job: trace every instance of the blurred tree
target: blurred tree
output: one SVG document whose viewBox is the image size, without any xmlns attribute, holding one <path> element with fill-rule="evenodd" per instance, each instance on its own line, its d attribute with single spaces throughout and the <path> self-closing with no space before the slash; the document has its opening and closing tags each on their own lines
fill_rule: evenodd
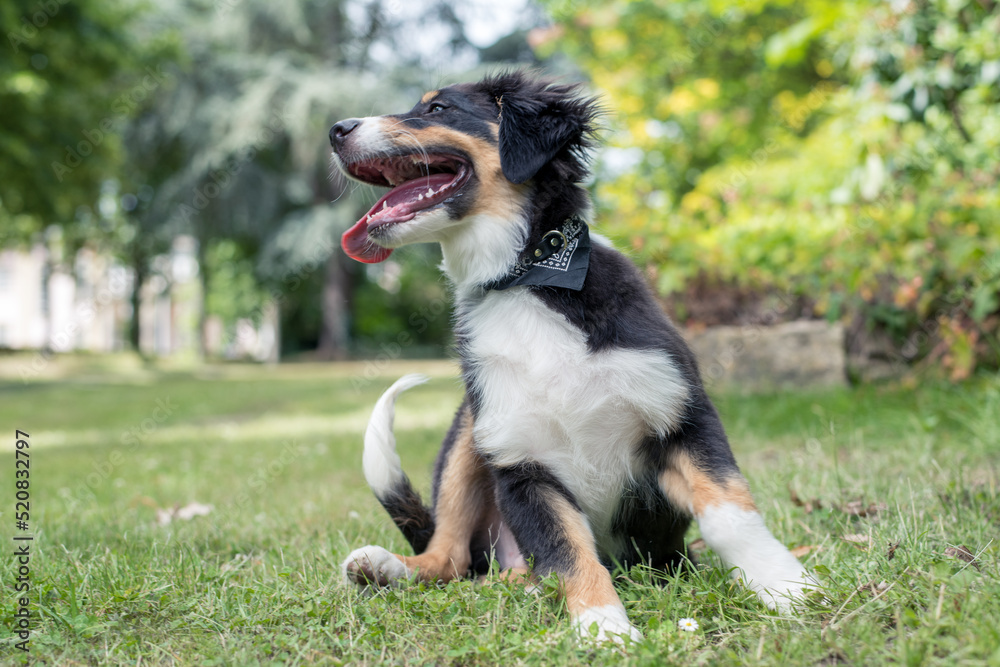
<svg viewBox="0 0 1000 667">
<path fill-rule="evenodd" d="M 345 2 L 305 1 L 277 9 L 273 4 L 256 0 L 211 3 L 185 2 L 161 5 L 159 20 L 184 32 L 189 62 L 175 66 L 177 83 L 130 128 L 130 144 L 136 164 L 155 160 L 142 173 L 156 194 L 134 219 L 142 230 L 158 229 L 164 234 L 190 233 L 197 238 L 205 305 L 223 315 L 230 314 L 212 294 L 214 289 L 235 283 L 226 279 L 213 287 L 213 270 L 232 270 L 219 264 L 233 253 L 250 258 L 273 243 L 284 229 L 282 252 L 269 252 L 265 275 L 275 289 L 273 300 L 281 301 L 289 287 L 287 277 L 324 261 L 338 262 L 335 240 L 350 212 L 328 204 L 342 193 L 329 179 L 325 127 L 339 103 L 363 100 L 368 87 L 358 67 L 365 49 L 352 55 L 356 28 L 345 15 Z M 330 320 L 346 322 L 345 300 L 331 304 Z M 141 250 L 135 256 L 138 275 L 151 250 Z M 340 355 L 345 341 L 339 339 L 330 348 Z M 329 272 L 332 280 L 345 280 L 343 273 Z M 258 289 L 258 299 L 271 298 Z M 159 158 L 168 158 L 163 170 Z"/>
<path fill-rule="evenodd" d="M 0 27 L 4 36 L 4 57 L 0 59 L 0 151 L 5 157 L 0 163 L 0 242 L 26 241 L 47 224 L 71 225 L 78 213 L 96 205 L 103 181 L 123 174 L 124 157 L 118 132 L 146 97 L 162 83 L 163 76 L 155 62 L 171 50 L 169 33 L 152 36 L 132 30 L 142 9 L 133 3 L 86 0 L 71 3 L 13 0 L 0 4 Z M 69 237 L 85 236 L 91 230 L 75 226 L 65 229 Z"/>
<path fill-rule="evenodd" d="M 563 50 L 583 65 L 618 114 L 596 189 L 598 206 L 611 230 L 646 262 L 663 295 L 672 295 L 684 316 L 685 294 L 700 284 L 806 298 L 814 313 L 833 318 L 854 318 L 862 330 L 877 327 L 897 336 L 900 358 L 912 358 L 919 347 L 962 377 L 980 358 L 994 357 L 1000 280 L 1000 174 L 996 158 L 1000 144 L 1000 8 L 996 2 L 839 2 L 763 0 L 733 4 L 714 0 L 548 3 L 557 23 L 541 38 L 545 51 Z"/>
<path fill-rule="evenodd" d="M 122 229 L 108 205 L 115 206 L 106 193 L 128 170 L 120 136 L 120 131 L 164 82 L 165 76 L 158 62 L 175 52 L 172 33 L 142 31 L 139 20 L 145 9 L 133 3 L 86 0 L 72 3 L 13 1 L 0 4 L 0 27 L 5 38 L 7 55 L 0 59 L 0 151 L 5 157 L 0 163 L 0 246 L 41 241 L 47 247 L 45 281 L 52 275 L 58 263 L 71 263 L 77 249 L 87 241 L 115 251 L 120 250 Z"/>
<path fill-rule="evenodd" d="M 204 294 L 212 295 L 215 258 L 226 256 L 211 249 L 223 239 L 237 243 L 241 257 L 257 257 L 256 274 L 263 288 L 258 297 L 275 305 L 293 304 L 315 288 L 314 272 L 320 276 L 321 316 L 317 347 L 322 358 L 343 358 L 348 352 L 352 287 L 357 269 L 339 251 L 339 234 L 365 210 L 358 197 L 348 196 L 346 180 L 331 173 L 327 135 L 333 121 L 369 110 L 392 111 L 406 106 L 421 87 L 423 76 L 415 76 L 427 54 L 394 46 L 405 43 L 413 27 L 396 2 L 304 0 L 279 7 L 265 0 L 220 1 L 213 4 L 184 2 L 160 6 L 160 20 L 184 33 L 190 66 L 179 66 L 175 84 L 131 128 L 129 144 L 137 164 L 151 161 L 141 173 L 154 181 L 155 196 L 136 219 L 141 228 L 157 227 L 170 235 L 186 231 L 199 238 Z M 422 20 L 444 28 L 442 40 L 453 53 L 470 47 L 448 2 L 432 3 Z M 207 307 L 214 310 L 220 299 L 206 298 Z"/>
</svg>

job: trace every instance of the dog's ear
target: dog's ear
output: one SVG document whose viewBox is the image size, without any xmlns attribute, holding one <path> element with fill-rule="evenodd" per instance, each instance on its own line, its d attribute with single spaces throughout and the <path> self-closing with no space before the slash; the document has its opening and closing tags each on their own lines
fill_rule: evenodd
<svg viewBox="0 0 1000 667">
<path fill-rule="evenodd" d="M 593 100 L 579 97 L 576 86 L 558 85 L 531 79 L 520 71 L 495 78 L 491 83 L 499 113 L 499 149 L 501 168 L 506 178 L 513 183 L 520 184 L 534 177 L 543 166 L 562 155 L 583 171 L 582 159 L 583 151 L 590 145 L 589 138 L 593 131 L 593 121 L 598 112 Z"/>
</svg>

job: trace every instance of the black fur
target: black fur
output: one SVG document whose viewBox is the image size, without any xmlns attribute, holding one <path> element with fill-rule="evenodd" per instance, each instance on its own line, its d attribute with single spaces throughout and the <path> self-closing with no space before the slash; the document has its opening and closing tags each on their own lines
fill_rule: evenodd
<svg viewBox="0 0 1000 667">
<path fill-rule="evenodd" d="M 434 532 L 435 523 L 432 509 L 436 507 L 441 477 L 449 455 L 460 432 L 462 419 L 468 402 L 463 402 L 457 411 L 436 458 L 432 481 L 432 508 L 425 507 L 419 494 L 413 489 L 408 477 L 404 475 L 403 482 L 384 497 L 377 498 L 410 544 L 415 554 L 420 554 L 424 552 Z"/>
<path fill-rule="evenodd" d="M 694 463 L 720 481 L 738 472 L 718 415 L 702 386 L 695 358 L 661 308 L 636 267 L 619 253 L 596 242 L 591 250 L 589 271 L 581 291 L 555 287 L 529 287 L 542 302 L 584 332 L 591 353 L 617 348 L 631 348 L 669 356 L 689 386 L 689 401 L 679 428 L 665 437 L 648 437 L 638 451 L 648 464 L 648 475 L 625 489 L 610 530 L 624 546 L 620 554 L 607 554 L 610 560 L 630 565 L 640 560 L 660 569 L 675 566 L 686 558 L 683 538 L 691 519 L 685 509 L 673 507 L 657 486 L 657 476 L 668 466 L 671 454 L 680 450 L 690 454 Z M 588 151 L 594 143 L 595 123 L 601 112 L 594 100 L 580 95 L 578 87 L 539 80 L 524 72 L 504 72 L 475 83 L 445 87 L 436 96 L 393 118 L 415 129 L 436 124 L 487 140 L 498 149 L 503 174 L 514 184 L 526 183 L 532 190 L 527 211 L 528 233 L 522 257 L 549 231 L 560 227 L 571 215 L 587 215 L 590 199 L 581 184 L 588 174 Z M 552 472 L 532 461 L 508 468 L 491 467 L 497 506 L 524 553 L 540 572 L 573 568 L 573 556 L 560 521 L 548 503 L 553 493 L 561 496 L 579 510 L 574 497 Z M 466 398 L 442 446 L 435 469 L 433 499 L 436 503 L 443 468 L 456 439 L 463 410 L 468 406 L 475 418 L 481 408 L 475 380 L 476 362 L 468 356 L 463 312 L 456 314 L 456 342 L 466 386 Z M 399 520 L 420 513 L 412 502 L 392 516 L 419 554 L 423 533 L 412 536 Z M 476 196 L 475 182 L 469 184 L 461 198 L 449 203 L 449 214 L 460 219 Z M 473 568 L 481 572 L 490 536 L 481 534 L 472 539 Z"/>
<path fill-rule="evenodd" d="M 515 466 L 493 469 L 497 503 L 504 521 L 510 529 L 522 551 L 531 561 L 536 572 L 565 571 L 573 566 L 574 552 L 568 540 L 562 523 L 550 504 L 553 493 L 566 499 L 575 510 L 581 510 L 569 490 L 547 469 L 535 463 L 524 463 Z"/>
<path fill-rule="evenodd" d="M 389 494 L 377 498 L 412 547 L 415 553 L 419 554 L 426 550 L 428 544 L 434 533 L 435 524 L 432 516 L 428 508 L 424 506 L 419 494 L 413 489 L 408 478 L 404 477 L 403 482 Z"/>
<path fill-rule="evenodd" d="M 419 129 L 435 125 L 446 127 L 490 142 L 495 143 L 492 127 L 496 122 L 496 114 L 493 102 L 489 95 L 475 84 L 458 84 L 440 90 L 437 96 L 427 102 L 420 102 L 407 113 L 389 116 L 410 128 Z M 438 105 L 444 108 L 432 112 L 432 105 Z"/>
<path fill-rule="evenodd" d="M 543 167 L 557 168 L 563 166 L 561 177 L 564 181 L 578 182 L 586 172 L 586 150 L 591 144 L 595 120 L 599 112 L 595 101 L 578 96 L 579 86 L 557 84 L 528 77 L 523 71 L 505 73 L 485 79 L 481 84 L 496 100 L 499 113 L 499 150 L 502 169 L 506 178 L 517 185 L 535 177 Z"/>
<path fill-rule="evenodd" d="M 669 571 L 681 566 L 686 558 L 684 537 L 690 524 L 690 517 L 676 510 L 663 495 L 657 484 L 653 470 L 649 474 L 628 486 L 623 493 L 622 502 L 611 525 L 611 532 L 623 542 L 623 551 L 617 555 L 618 564 L 627 569 L 634 564 L 643 563 L 657 570 Z"/>
</svg>

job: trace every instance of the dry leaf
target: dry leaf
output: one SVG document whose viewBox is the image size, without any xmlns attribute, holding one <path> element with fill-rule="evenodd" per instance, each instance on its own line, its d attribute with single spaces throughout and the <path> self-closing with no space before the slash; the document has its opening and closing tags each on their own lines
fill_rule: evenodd
<svg viewBox="0 0 1000 667">
<path fill-rule="evenodd" d="M 796 506 L 804 509 L 805 513 L 810 514 L 814 511 L 822 508 L 822 504 L 818 499 L 802 500 L 790 483 L 787 488 L 789 492 L 791 502 Z"/>
<path fill-rule="evenodd" d="M 821 548 L 819 545 L 803 545 L 790 550 L 790 553 L 797 558 L 802 558 L 812 552 Z"/>
<path fill-rule="evenodd" d="M 842 536 L 843 540 L 853 544 L 861 549 L 866 550 L 871 546 L 871 538 L 866 534 L 849 534 Z"/>
<path fill-rule="evenodd" d="M 855 500 L 847 503 L 841 507 L 841 510 L 847 514 L 863 518 L 868 517 L 873 517 L 887 509 L 887 505 L 880 503 L 870 503 L 866 506 L 862 500 Z"/>
<path fill-rule="evenodd" d="M 895 543 L 890 542 L 888 546 L 887 560 L 893 560 L 896 551 L 900 545 L 899 541 Z"/>
<path fill-rule="evenodd" d="M 965 546 L 950 546 L 944 550 L 944 556 L 949 557 L 956 558 L 970 564 L 978 570 L 980 570 L 980 566 L 976 561 L 976 556 Z"/>
</svg>

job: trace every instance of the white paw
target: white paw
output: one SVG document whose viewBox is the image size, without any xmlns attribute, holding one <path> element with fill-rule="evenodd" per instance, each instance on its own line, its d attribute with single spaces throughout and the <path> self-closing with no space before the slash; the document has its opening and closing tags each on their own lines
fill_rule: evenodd
<svg viewBox="0 0 1000 667">
<path fill-rule="evenodd" d="M 784 614 L 790 613 L 794 605 L 803 598 L 808 591 L 818 587 L 818 583 L 802 568 L 782 579 L 763 584 L 757 581 L 750 582 L 750 587 L 754 590 L 758 597 L 769 609 L 778 611 Z"/>
<path fill-rule="evenodd" d="M 407 578 L 410 574 L 405 565 L 394 555 L 381 547 L 370 545 L 352 551 L 342 565 L 343 576 L 346 582 L 364 587 L 369 585 L 380 586 L 387 586 L 397 580 Z"/>
<path fill-rule="evenodd" d="M 587 608 L 574 619 L 573 623 L 581 638 L 601 642 L 613 642 L 617 644 L 624 644 L 623 636 L 627 637 L 634 642 L 640 642 L 643 638 L 638 629 L 631 625 L 623 608 L 616 605 L 607 605 L 603 606 Z M 592 626 L 597 623 L 597 635 L 592 634 Z"/>
</svg>

